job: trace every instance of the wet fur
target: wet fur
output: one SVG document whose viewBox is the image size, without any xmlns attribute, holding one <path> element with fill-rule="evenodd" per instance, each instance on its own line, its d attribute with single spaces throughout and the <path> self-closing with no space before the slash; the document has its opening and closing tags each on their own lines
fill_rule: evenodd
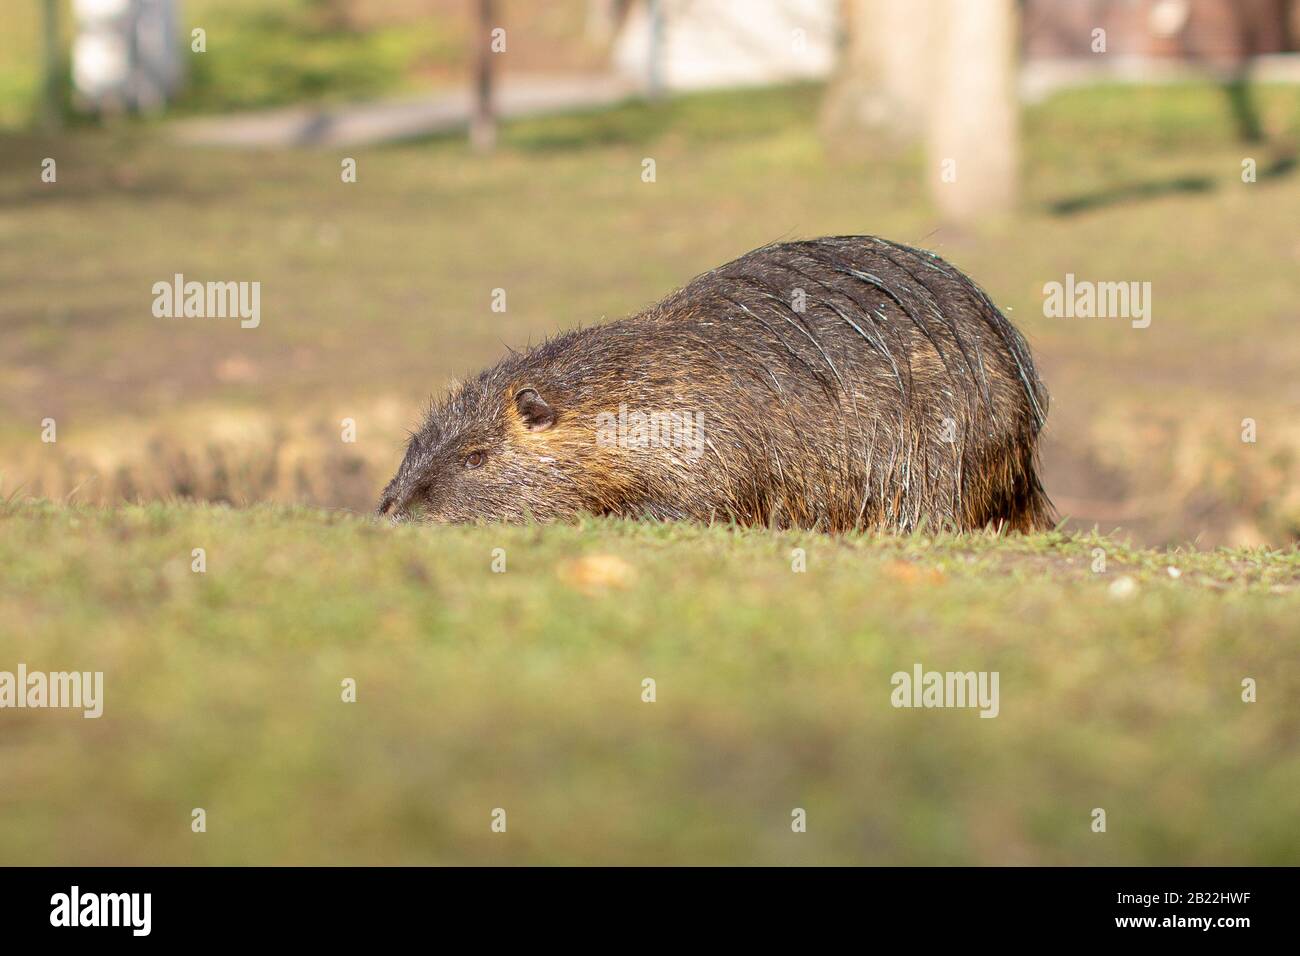
<svg viewBox="0 0 1300 956">
<path fill-rule="evenodd" d="M 700 276 L 647 310 L 624 320 L 564 333 L 524 353 L 513 353 L 453 391 L 429 413 L 380 503 L 381 513 L 446 521 L 568 519 L 581 513 L 814 528 L 831 531 L 867 528 L 907 531 L 925 524 L 967 530 L 993 526 L 1022 532 L 1051 526 L 1053 511 L 1037 476 L 1037 440 L 1046 416 L 1047 396 L 1022 337 L 971 279 L 935 255 L 874 237 L 844 236 L 766 246 Z M 596 440 L 597 415 L 617 412 L 620 405 L 646 412 L 690 412 L 702 415 L 705 453 L 691 462 L 677 448 L 600 445 Z M 537 430 L 514 398 L 523 389 L 535 389 L 553 419 Z M 481 446 L 487 461 L 478 469 L 465 468 L 465 456 Z M 793 308 L 796 288 L 806 296 L 803 312 Z M 951 441 L 944 440 L 944 419 L 956 425 Z"/>
</svg>

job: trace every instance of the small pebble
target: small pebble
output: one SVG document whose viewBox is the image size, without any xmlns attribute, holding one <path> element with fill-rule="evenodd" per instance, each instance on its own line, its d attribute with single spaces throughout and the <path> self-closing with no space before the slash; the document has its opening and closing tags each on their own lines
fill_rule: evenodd
<svg viewBox="0 0 1300 956">
<path fill-rule="evenodd" d="M 1113 599 L 1122 600 L 1130 598 L 1137 592 L 1137 585 L 1133 578 L 1126 576 L 1122 576 L 1117 578 L 1109 585 L 1108 592 Z"/>
</svg>

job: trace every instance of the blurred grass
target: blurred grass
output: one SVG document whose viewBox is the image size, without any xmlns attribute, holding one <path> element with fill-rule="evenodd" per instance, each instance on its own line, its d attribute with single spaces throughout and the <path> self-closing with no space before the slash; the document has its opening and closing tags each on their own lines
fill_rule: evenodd
<svg viewBox="0 0 1300 956">
<path fill-rule="evenodd" d="M 845 538 L 595 521 L 567 528 L 397 528 L 309 509 L 153 505 L 104 510 L 15 503 L 0 509 L 0 668 L 104 670 L 105 716 L 29 710 L 0 712 L 0 863 L 411 863 L 1295 864 L 1300 828 L 1293 797 L 1300 784 L 1300 674 L 1295 655 L 1300 552 L 1138 551 L 1099 536 Z M 1002 713 L 990 721 L 969 710 L 894 710 L 889 676 L 918 662 L 933 670 L 999 670 Z M 593 554 L 627 566 L 621 583 L 600 584 L 572 562 Z M 191 808 L 207 810 L 208 833 L 190 833 Z M 1258 680 L 1259 703 L 1240 701 L 1242 678 Z M 1108 833 L 1090 832 L 1091 809 L 1107 809 Z M 490 813 L 507 809 L 508 833 L 490 833 Z M 793 808 L 808 811 L 808 833 L 790 832 Z M 193 547 L 206 548 L 207 573 L 189 571 Z M 357 680 L 357 703 L 341 702 L 340 681 Z M 1119 576 L 1136 582 L 1130 598 L 1111 596 Z M 794 547 L 806 549 L 807 573 L 791 573 Z M 640 701 L 645 677 L 656 680 L 657 702 Z M 1105 574 L 1090 571 L 1096 547 L 1108 554 Z M 492 573 L 493 548 L 505 549 L 506 572 Z"/>
<path fill-rule="evenodd" d="M 211 53 L 186 57 L 190 70 L 185 92 L 175 105 L 178 112 L 216 112 L 339 99 L 355 99 L 416 88 L 411 74 L 419 62 L 442 62 L 453 65 L 461 59 L 461 43 L 439 18 L 429 17 L 420 22 L 358 30 L 343 28 L 331 18 L 331 4 L 310 0 L 283 0 L 259 3 L 204 4 L 189 15 L 188 24 L 206 29 Z"/>
<path fill-rule="evenodd" d="M 505 126 L 497 154 L 476 158 L 454 137 L 339 152 L 197 152 L 167 142 L 165 125 L 0 138 L 0 492 L 167 502 L 107 509 L 14 502 L 0 508 L 0 668 L 104 669 L 107 715 L 97 722 L 54 711 L 0 711 L 0 863 L 736 862 L 741 863 L 1297 863 L 1297 612 L 1300 560 L 1292 550 L 1146 551 L 1081 532 L 1009 539 L 845 538 L 599 522 L 555 528 L 386 528 L 339 512 L 259 506 L 237 511 L 170 500 L 306 501 L 362 510 L 399 460 L 402 436 L 428 393 L 530 338 L 637 310 L 697 273 L 775 238 L 868 231 L 935 249 L 971 273 L 1029 336 L 1053 394 L 1046 482 L 1065 512 L 1155 540 L 1293 540 L 1300 531 L 1300 343 L 1295 336 L 1300 196 L 1286 161 L 1300 133 L 1300 91 L 1259 88 L 1267 145 L 1237 144 L 1222 91 L 1209 85 L 1068 92 L 1025 111 L 1025 198 L 1018 215 L 959 235 L 934 222 L 920 157 L 829 152 L 817 133 L 818 87 L 711 94 Z M 324 97 L 383 87 L 422 54 L 403 40 L 383 49 L 317 44 L 271 86 L 267 78 L 300 21 L 209 48 L 213 82 L 245 104 L 281 84 Z M 264 283 L 261 328 L 152 318 L 150 287 L 174 274 Z M 1043 318 L 1042 285 L 1065 276 L 1154 282 L 1153 327 Z M 935 670 L 1000 670 L 1002 715 L 891 709 L 889 675 L 918 661 Z M 615 556 L 628 566 L 626 587 L 586 581 L 581 555 Z M 333 88 L 312 77 L 355 55 L 359 70 Z M 1240 161 L 1256 154 L 1265 176 L 1243 185 Z M 1241 417 L 1260 421 L 1258 445 L 1239 442 Z M 339 183 L 341 156 L 358 159 L 359 182 Z M 1260 680 L 1259 704 L 1239 701 L 1243 676 Z M 44 156 L 59 160 L 58 186 L 39 183 Z M 790 833 L 791 808 L 808 809 L 809 833 Z M 488 832 L 496 806 L 510 812 L 507 836 Z M 791 548 L 808 549 L 808 574 L 790 573 Z M 358 704 L 339 702 L 342 678 L 359 680 Z M 1088 831 L 1094 806 L 1108 809 L 1110 832 Z M 209 810 L 208 834 L 188 830 L 194 806 Z M 208 573 L 189 572 L 191 548 L 207 548 Z M 58 443 L 38 441 L 43 417 L 58 419 Z M 343 416 L 358 421 L 356 445 L 338 441 Z M 1137 582 L 1131 599 L 1110 597 L 1119 575 Z M 640 703 L 642 678 L 658 680 L 658 702 Z M 494 547 L 506 549 L 508 572 L 488 571 Z M 508 312 L 489 310 L 495 287 L 508 289 Z M 1088 570 L 1098 546 L 1109 555 L 1104 576 Z M 654 185 L 639 180 L 644 157 L 658 163 Z M 386 44 L 382 22 L 361 43 Z"/>
<path fill-rule="evenodd" d="M 0 151 L 0 316 L 5 375 L 0 377 L 0 455 L 8 480 L 38 494 L 101 501 L 181 495 L 237 502 L 271 500 L 366 508 L 400 456 L 400 442 L 423 401 L 450 380 L 559 329 L 621 316 L 654 301 L 693 275 L 775 239 L 868 231 L 934 249 L 974 276 L 1027 334 L 1053 396 L 1046 442 L 1048 488 L 1079 526 L 1122 527 L 1149 542 L 1285 543 L 1300 536 L 1300 341 L 1296 336 L 1300 193 L 1284 160 L 1300 136 L 1300 89 L 1261 86 L 1257 105 L 1270 141 L 1245 148 L 1235 140 L 1223 91 L 1207 85 L 1154 89 L 1105 87 L 1062 94 L 1025 112 L 1025 193 L 1020 213 L 964 234 L 940 227 L 929 205 L 921 156 L 829 151 L 816 130 L 819 87 L 725 92 L 506 125 L 494 156 L 472 157 L 459 136 L 345 151 L 243 152 L 187 149 L 167 142 L 164 128 L 6 136 Z M 150 287 L 178 272 L 192 278 L 261 281 L 262 327 L 152 318 Z M 1050 320 L 1042 315 L 1043 285 L 1072 273 L 1082 279 L 1152 282 L 1152 327 L 1135 331 L 1123 320 Z M 42 184 L 37 173 L 46 155 L 59 162 L 59 184 Z M 39 421 L 59 421 L 59 444 L 39 443 Z M 1260 163 L 1260 182 L 1243 184 L 1240 164 L 1249 155 Z M 1258 421 L 1259 443 L 1243 446 L 1239 431 L 1246 416 Z M 357 158 L 359 182 L 340 183 L 341 156 Z M 355 446 L 337 441 L 344 416 L 359 423 Z M 495 287 L 508 290 L 507 313 L 489 308 Z M 639 178 L 647 156 L 658 164 L 655 184 Z"/>
</svg>

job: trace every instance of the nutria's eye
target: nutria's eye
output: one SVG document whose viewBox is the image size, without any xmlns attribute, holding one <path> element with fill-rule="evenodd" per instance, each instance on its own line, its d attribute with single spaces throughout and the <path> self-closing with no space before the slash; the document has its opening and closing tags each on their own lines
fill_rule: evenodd
<svg viewBox="0 0 1300 956">
<path fill-rule="evenodd" d="M 468 454 L 464 460 L 464 467 L 468 469 L 475 469 L 481 467 L 486 457 L 482 451 L 475 451 Z"/>
</svg>

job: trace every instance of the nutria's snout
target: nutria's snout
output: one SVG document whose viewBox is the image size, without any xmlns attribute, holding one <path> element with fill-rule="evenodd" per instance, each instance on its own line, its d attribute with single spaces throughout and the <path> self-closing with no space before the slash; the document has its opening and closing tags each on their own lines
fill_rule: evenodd
<svg viewBox="0 0 1300 956">
<path fill-rule="evenodd" d="M 503 360 L 449 393 L 411 438 L 401 465 L 379 500 L 378 513 L 396 520 L 451 522 L 563 520 L 586 514 L 843 530 L 868 527 L 907 532 L 923 524 L 966 531 L 991 526 L 1026 531 L 1051 527 L 1053 510 L 1038 478 L 1037 440 L 1045 419 L 1048 398 L 1022 336 L 969 278 L 938 256 L 874 237 L 846 236 L 767 246 L 703 275 L 635 317 L 567 333 Z"/>
<path fill-rule="evenodd" d="M 395 525 L 422 520 L 433 520 L 431 516 L 427 515 L 419 502 L 408 499 L 404 500 L 396 494 L 384 493 L 376 509 L 376 516 L 386 518 L 389 523 Z"/>
</svg>

